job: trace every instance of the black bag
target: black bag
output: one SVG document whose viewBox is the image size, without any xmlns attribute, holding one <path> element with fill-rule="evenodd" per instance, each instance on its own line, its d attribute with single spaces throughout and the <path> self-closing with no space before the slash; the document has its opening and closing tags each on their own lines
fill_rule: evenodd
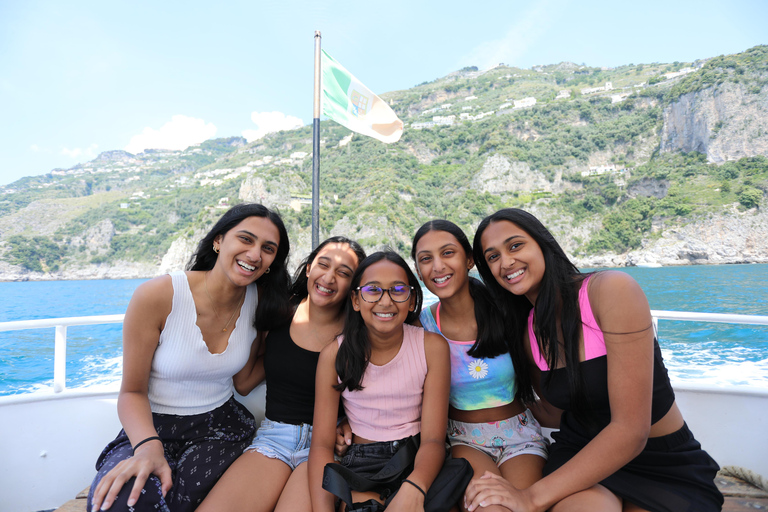
<svg viewBox="0 0 768 512">
<path fill-rule="evenodd" d="M 383 468 L 370 478 L 363 477 L 338 463 L 330 463 L 325 466 L 322 487 L 346 503 L 348 512 L 382 512 L 396 494 L 403 480 L 410 475 L 419 443 L 418 436 L 412 436 L 392 457 Z M 458 502 L 473 475 L 473 471 L 468 461 L 462 458 L 448 458 L 427 492 L 425 503 L 425 512 L 446 512 Z M 353 490 L 358 492 L 371 491 L 379 492 L 381 499 L 386 501 L 384 505 L 373 499 L 365 502 L 353 503 L 351 494 Z"/>
</svg>

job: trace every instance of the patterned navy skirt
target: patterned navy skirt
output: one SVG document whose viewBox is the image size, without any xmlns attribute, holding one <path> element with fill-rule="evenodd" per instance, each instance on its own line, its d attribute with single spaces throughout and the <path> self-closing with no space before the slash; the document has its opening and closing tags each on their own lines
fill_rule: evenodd
<svg viewBox="0 0 768 512">
<path fill-rule="evenodd" d="M 148 479 L 136 504 L 132 507 L 127 507 L 127 500 L 136 478 L 130 479 L 122 488 L 110 510 L 115 512 L 130 511 L 150 511 L 185 512 L 195 510 L 221 476 L 250 443 L 256 430 L 255 420 L 249 411 L 232 397 L 223 405 L 211 411 L 197 415 L 183 416 L 164 414 L 153 414 L 154 425 L 164 445 L 165 457 L 172 471 L 173 486 L 163 499 L 159 477 L 152 475 Z M 91 512 L 93 493 L 101 478 L 120 462 L 132 456 L 132 448 L 125 431 L 121 430 L 117 437 L 103 450 L 96 463 L 97 474 L 92 483 L 88 497 L 87 510 Z"/>
</svg>

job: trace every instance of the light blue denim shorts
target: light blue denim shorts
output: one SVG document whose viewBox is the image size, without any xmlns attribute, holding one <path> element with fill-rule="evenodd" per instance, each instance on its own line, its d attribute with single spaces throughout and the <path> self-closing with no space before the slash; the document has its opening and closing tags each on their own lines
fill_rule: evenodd
<svg viewBox="0 0 768 512">
<path fill-rule="evenodd" d="M 499 466 L 508 460 L 518 455 L 527 454 L 535 454 L 547 460 L 549 440 L 542 434 L 541 427 L 528 408 L 523 413 L 505 420 L 487 423 L 467 423 L 448 419 L 448 438 L 451 446 L 466 445 L 476 449 L 486 454 Z"/>
<path fill-rule="evenodd" d="M 307 424 L 293 425 L 264 419 L 261 424 L 251 445 L 244 452 L 254 450 L 270 458 L 281 460 L 293 470 L 308 459 L 311 440 L 312 426 Z"/>
</svg>

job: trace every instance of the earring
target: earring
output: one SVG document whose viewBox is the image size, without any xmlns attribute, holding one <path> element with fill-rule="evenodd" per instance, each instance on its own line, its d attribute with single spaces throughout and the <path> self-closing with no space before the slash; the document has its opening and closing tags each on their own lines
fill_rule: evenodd
<svg viewBox="0 0 768 512">
<path fill-rule="evenodd" d="M 213 247 L 213 251 L 217 254 L 219 254 L 220 250 L 214 243 Z"/>
<path fill-rule="evenodd" d="M 270 272 L 270 268 L 268 267 L 265 271 L 264 273 L 267 274 L 271 273 Z"/>
</svg>

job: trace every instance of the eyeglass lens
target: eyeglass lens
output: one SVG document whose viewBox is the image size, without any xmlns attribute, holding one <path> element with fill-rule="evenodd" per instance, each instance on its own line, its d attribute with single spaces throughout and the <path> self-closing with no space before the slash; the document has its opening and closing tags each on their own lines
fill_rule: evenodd
<svg viewBox="0 0 768 512">
<path fill-rule="evenodd" d="M 388 292 L 393 302 L 404 302 L 408 300 L 411 292 L 411 287 L 404 285 L 398 285 L 385 289 L 377 286 L 367 285 L 359 288 L 363 299 L 368 302 L 378 302 L 383 296 L 384 291 Z"/>
</svg>

